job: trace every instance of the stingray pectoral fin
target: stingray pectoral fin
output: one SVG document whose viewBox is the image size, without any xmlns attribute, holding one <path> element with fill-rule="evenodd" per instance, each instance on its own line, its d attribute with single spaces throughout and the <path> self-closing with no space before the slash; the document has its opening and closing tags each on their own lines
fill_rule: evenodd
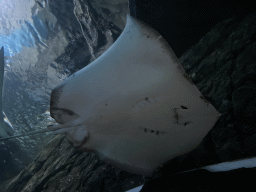
<svg viewBox="0 0 256 192">
<path fill-rule="evenodd" d="M 216 109 L 202 97 L 201 93 L 188 77 L 179 60 L 175 55 L 171 48 L 161 35 L 151 27 L 128 15 L 126 26 L 122 33 L 112 46 L 92 63 L 75 73 L 52 91 L 50 107 L 51 116 L 59 123 L 64 124 L 57 127 L 62 128 L 78 127 L 67 132 L 67 137 L 73 145 L 85 151 L 92 150 L 111 160 L 127 171 L 143 170 L 149 173 L 165 162 L 197 147 L 206 135 L 214 125 L 220 115 Z"/>
</svg>

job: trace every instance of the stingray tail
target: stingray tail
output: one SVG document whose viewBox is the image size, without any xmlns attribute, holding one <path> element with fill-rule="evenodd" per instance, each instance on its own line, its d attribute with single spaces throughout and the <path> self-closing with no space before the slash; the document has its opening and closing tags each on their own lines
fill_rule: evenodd
<svg viewBox="0 0 256 192">
<path fill-rule="evenodd" d="M 48 131 L 52 134 L 56 134 L 65 133 L 71 131 L 76 128 L 80 126 L 71 126 L 64 124 L 59 124 L 57 125 L 49 125 L 47 128 Z"/>
<path fill-rule="evenodd" d="M 0 142 L 3 141 L 15 138 L 23 137 L 31 135 L 40 134 L 41 133 L 52 132 L 50 130 L 44 129 L 42 130 L 41 130 L 25 133 L 27 134 L 16 135 L 4 138 L 2 138 L 1 137 Z"/>
<path fill-rule="evenodd" d="M 23 137 L 31 135 L 34 135 L 42 133 L 55 134 L 59 134 L 68 132 L 78 127 L 76 126 L 71 126 L 64 124 L 59 124 L 57 125 L 50 125 L 46 127 L 48 128 L 44 129 L 35 131 L 26 133 L 25 134 L 10 136 L 11 137 L 2 138 L 1 137 L 0 142 L 3 141 L 15 138 Z"/>
</svg>

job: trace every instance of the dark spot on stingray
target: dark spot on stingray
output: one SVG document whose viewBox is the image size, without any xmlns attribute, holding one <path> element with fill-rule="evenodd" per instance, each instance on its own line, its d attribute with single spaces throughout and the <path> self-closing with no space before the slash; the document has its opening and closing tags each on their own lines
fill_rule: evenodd
<svg viewBox="0 0 256 192">
<path fill-rule="evenodd" d="M 107 104 L 106 102 L 105 106 L 109 105 Z"/>
<path fill-rule="evenodd" d="M 149 35 L 147 35 L 147 38 L 149 38 Z"/>
<path fill-rule="evenodd" d="M 147 133 L 147 129 L 145 128 L 144 127 L 144 132 Z"/>
<path fill-rule="evenodd" d="M 156 131 L 156 135 L 159 135 L 159 131 Z"/>
<path fill-rule="evenodd" d="M 101 115 L 100 117 L 102 117 Z"/>
<path fill-rule="evenodd" d="M 185 122 L 184 125 L 185 126 L 191 122 Z"/>
<path fill-rule="evenodd" d="M 175 120 L 176 118 L 176 123 L 179 124 L 179 117 L 177 112 L 177 108 L 174 108 L 173 110 L 175 114 L 173 117 L 174 117 Z"/>
<path fill-rule="evenodd" d="M 149 132 L 154 133 L 154 130 L 152 130 Z"/>
<path fill-rule="evenodd" d="M 149 98 L 147 97 L 144 99 L 148 102 L 149 102 Z"/>
<path fill-rule="evenodd" d="M 189 109 L 186 107 L 181 105 L 181 108 L 184 109 Z"/>
</svg>

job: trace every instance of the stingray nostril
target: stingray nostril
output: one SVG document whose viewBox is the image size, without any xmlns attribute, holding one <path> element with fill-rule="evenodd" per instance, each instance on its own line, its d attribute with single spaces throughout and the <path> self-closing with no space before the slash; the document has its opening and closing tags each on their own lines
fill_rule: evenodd
<svg viewBox="0 0 256 192">
<path fill-rule="evenodd" d="M 56 121 L 57 122 L 61 124 L 66 123 L 70 121 L 72 121 L 78 118 L 79 116 L 79 115 L 72 111 L 68 109 L 52 107 L 50 109 L 51 114 L 51 118 L 52 116 Z"/>
<path fill-rule="evenodd" d="M 72 111 L 69 110 L 67 111 L 68 115 L 74 116 L 72 115 L 76 114 Z"/>
</svg>

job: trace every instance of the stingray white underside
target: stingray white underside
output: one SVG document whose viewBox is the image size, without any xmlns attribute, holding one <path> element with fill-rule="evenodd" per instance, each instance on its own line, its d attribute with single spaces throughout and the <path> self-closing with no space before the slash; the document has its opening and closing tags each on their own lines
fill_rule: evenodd
<svg viewBox="0 0 256 192">
<path fill-rule="evenodd" d="M 126 26 L 121 35 L 109 49 L 92 63 L 74 74 L 51 92 L 51 116 L 60 124 L 47 128 L 61 132 L 67 132 L 67 138 L 74 146 L 86 151 L 95 151 L 105 160 L 125 170 L 138 173 L 148 174 L 167 161 L 191 150 L 200 144 L 202 140 L 214 125 L 220 114 L 212 105 L 205 100 L 197 88 L 188 77 L 178 59 L 168 44 L 159 33 L 147 25 L 128 15 Z"/>
</svg>

